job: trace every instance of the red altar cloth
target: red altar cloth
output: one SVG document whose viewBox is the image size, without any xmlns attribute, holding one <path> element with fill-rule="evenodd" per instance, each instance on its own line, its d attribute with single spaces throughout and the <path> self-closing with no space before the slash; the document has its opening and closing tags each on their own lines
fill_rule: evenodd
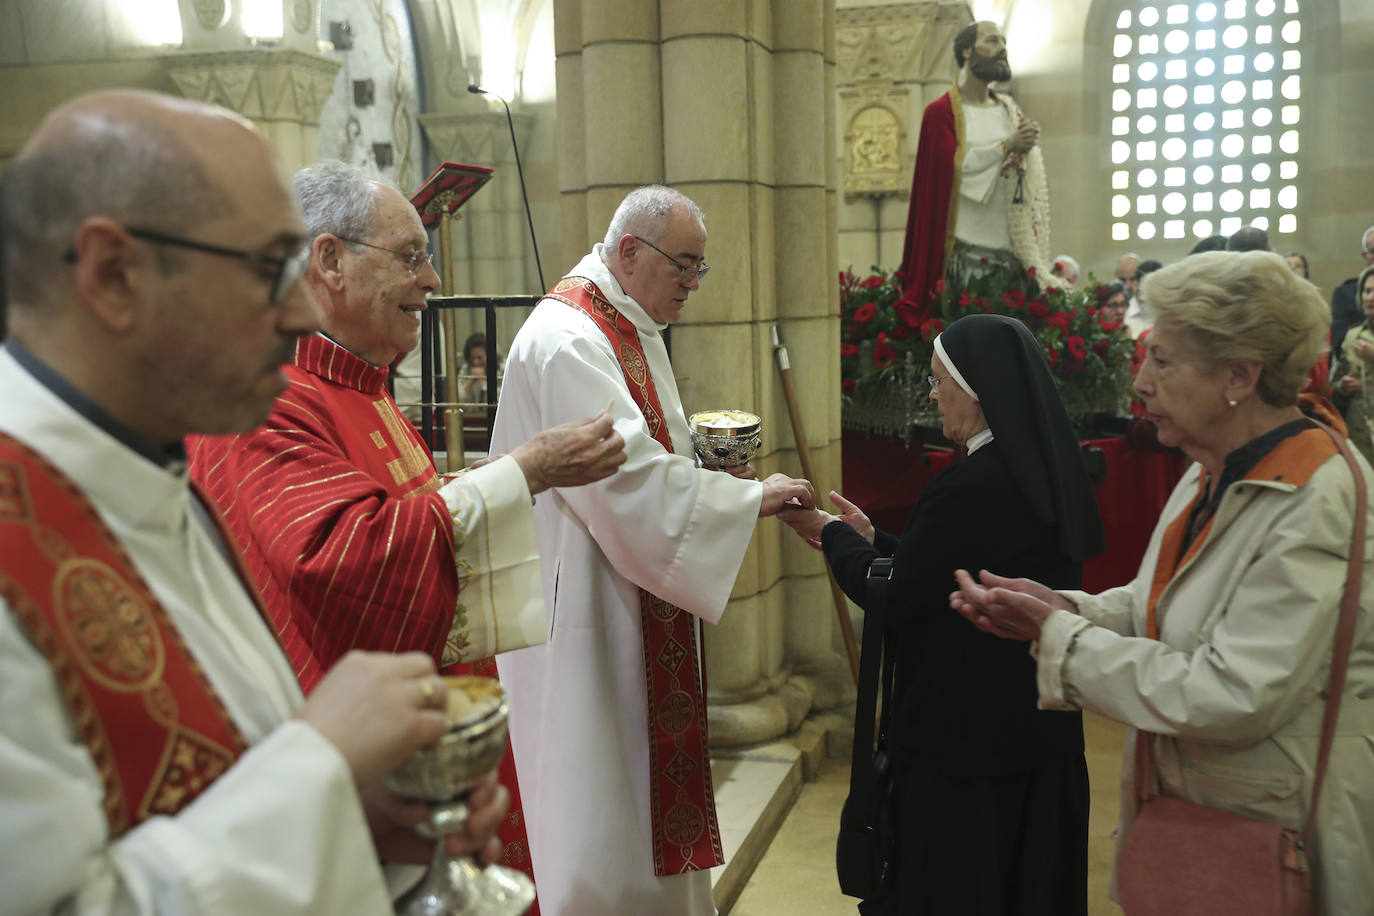
<svg viewBox="0 0 1374 916">
<path fill-rule="evenodd" d="M 1085 440 L 1083 444 L 1100 449 L 1106 457 L 1107 475 L 1096 493 L 1105 528 L 1107 551 L 1084 565 L 1084 590 L 1095 593 L 1128 582 L 1136 573 L 1154 527 L 1169 495 L 1189 463 L 1185 458 L 1133 448 L 1122 438 Z M 955 453 L 906 445 L 896 440 L 845 431 L 842 438 L 843 495 L 863 509 L 878 527 L 897 535 L 903 530 L 912 506 L 933 477 L 956 459 Z"/>
</svg>

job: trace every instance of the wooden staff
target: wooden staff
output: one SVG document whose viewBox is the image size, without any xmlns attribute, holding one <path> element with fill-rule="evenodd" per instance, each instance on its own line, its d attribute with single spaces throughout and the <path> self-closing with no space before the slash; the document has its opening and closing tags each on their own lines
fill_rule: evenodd
<svg viewBox="0 0 1374 916">
<path fill-rule="evenodd" d="M 812 472 L 808 443 L 791 375 L 789 354 L 782 340 L 778 327 L 775 323 L 771 329 L 773 347 L 803 475 L 815 485 L 815 478 Z M 845 596 L 827 562 L 825 564 L 835 609 L 852 673 L 857 685 L 859 674 L 859 653 Z"/>
</svg>

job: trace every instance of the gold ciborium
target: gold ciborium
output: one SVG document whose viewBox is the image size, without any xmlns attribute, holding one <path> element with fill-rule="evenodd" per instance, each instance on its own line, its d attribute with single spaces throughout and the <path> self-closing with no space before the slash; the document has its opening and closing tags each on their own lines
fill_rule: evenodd
<svg viewBox="0 0 1374 916">
<path fill-rule="evenodd" d="M 499 683 L 491 678 L 465 676 L 445 678 L 449 689 L 449 728 L 434 747 L 421 751 L 384 778 L 385 788 L 397 795 L 427 802 L 429 817 L 415 828 L 425 837 L 437 840 L 434 857 L 424 879 L 397 902 L 396 913 L 402 916 L 521 916 L 536 898 L 533 883 L 521 872 L 495 865 L 480 868 L 469 858 L 451 859 L 444 851 L 443 837 L 465 830 L 469 814 L 467 794 L 498 766 L 506 750 L 508 710 Z"/>
</svg>

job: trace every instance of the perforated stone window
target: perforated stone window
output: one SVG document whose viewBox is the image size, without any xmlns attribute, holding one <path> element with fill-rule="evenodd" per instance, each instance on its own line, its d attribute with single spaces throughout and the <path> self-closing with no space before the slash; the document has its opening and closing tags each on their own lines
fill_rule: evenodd
<svg viewBox="0 0 1374 916">
<path fill-rule="evenodd" d="M 1297 230 L 1303 31 L 1298 0 L 1125 0 L 1119 4 L 1110 53 L 1108 103 L 1108 155 L 1111 166 L 1111 233 L 1114 241 L 1199 238 L 1219 233 L 1229 235 L 1247 224 L 1284 234 Z"/>
</svg>

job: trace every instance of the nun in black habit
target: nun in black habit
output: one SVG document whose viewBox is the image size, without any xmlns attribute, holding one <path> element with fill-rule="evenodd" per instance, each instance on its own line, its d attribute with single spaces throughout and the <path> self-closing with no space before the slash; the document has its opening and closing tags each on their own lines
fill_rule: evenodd
<svg viewBox="0 0 1374 916">
<path fill-rule="evenodd" d="M 958 320 L 936 339 L 931 382 L 946 435 L 969 454 L 936 476 L 920 497 L 900 538 L 875 529 L 859 509 L 832 492 L 841 516 L 801 508 L 778 514 L 805 538 L 819 544 L 843 589 L 857 603 L 864 604 L 867 569 L 877 556 L 893 556 L 885 648 L 896 660 L 889 742 L 896 772 L 893 796 L 899 847 L 895 887 L 885 900 L 861 903 L 862 914 L 1026 915 L 1067 916 L 1086 913 L 1088 788 L 1080 712 L 1038 711 L 1035 666 L 1026 644 L 985 634 L 949 607 L 955 569 L 993 569 L 1008 577 L 1027 577 L 1061 590 L 1080 587 L 1084 560 L 1104 549 L 1102 524 L 1074 434 L 1038 343 L 1021 322 L 1001 316 L 975 315 Z"/>
</svg>

